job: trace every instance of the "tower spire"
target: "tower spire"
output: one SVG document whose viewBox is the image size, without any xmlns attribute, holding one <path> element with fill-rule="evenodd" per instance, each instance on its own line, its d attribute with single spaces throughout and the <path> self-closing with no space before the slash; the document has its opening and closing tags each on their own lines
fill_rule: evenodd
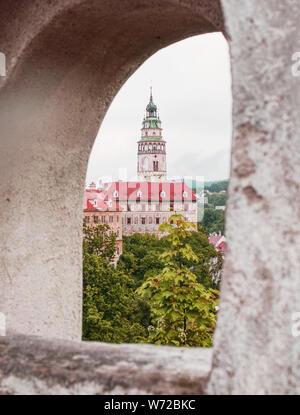
<svg viewBox="0 0 300 415">
<path fill-rule="evenodd" d="M 138 158 L 137 171 L 139 179 L 149 181 L 157 181 L 161 182 L 166 180 L 166 143 L 162 136 L 161 122 L 157 113 L 157 106 L 153 103 L 152 86 L 150 86 L 150 101 L 146 108 L 146 117 L 143 118 L 141 133 L 142 131 L 141 138 L 138 142 Z"/>
</svg>

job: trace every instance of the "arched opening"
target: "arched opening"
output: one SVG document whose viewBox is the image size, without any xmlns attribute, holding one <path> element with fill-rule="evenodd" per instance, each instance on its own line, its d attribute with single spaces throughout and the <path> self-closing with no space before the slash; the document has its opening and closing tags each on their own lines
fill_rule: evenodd
<svg viewBox="0 0 300 415">
<path fill-rule="evenodd" d="M 224 233 L 231 140 L 231 94 L 230 61 L 227 41 L 220 32 L 187 38 L 161 50 L 149 58 L 130 78 L 123 86 L 114 99 L 103 121 L 92 151 L 87 174 L 84 210 L 84 216 L 88 218 L 92 211 L 103 211 L 107 218 L 106 222 L 112 230 L 121 228 L 116 244 L 119 248 L 119 255 L 114 258 L 115 271 L 111 265 L 108 272 L 106 244 L 111 243 L 104 238 L 100 243 L 103 248 L 99 264 L 90 256 L 93 244 L 90 232 L 84 243 L 91 250 L 84 250 L 84 285 L 83 326 L 84 340 L 109 341 L 119 343 L 141 343 L 149 340 L 149 329 L 153 343 L 154 326 L 153 313 L 144 311 L 152 306 L 150 300 L 143 301 L 136 291 L 152 275 L 159 279 L 165 263 L 158 259 L 167 245 L 166 235 L 160 233 L 161 225 L 167 222 L 172 215 L 181 215 L 184 220 L 193 222 L 196 230 L 186 242 L 192 244 L 197 260 L 188 262 L 188 269 L 193 271 L 197 284 L 212 294 L 211 298 L 218 299 L 226 241 Z M 193 346 L 211 345 L 215 318 L 212 323 L 206 322 L 209 341 L 193 341 Z M 169 345 L 182 345 L 176 334 L 181 328 L 167 330 L 173 333 L 175 339 L 169 340 L 166 332 L 163 340 Z M 108 219 L 113 213 L 122 215 L 123 221 L 109 225 Z M 126 282 L 126 287 L 115 296 L 115 284 Z M 87 203 L 93 197 L 99 202 L 94 208 Z M 106 233 L 101 225 L 94 237 L 99 241 L 98 231 Z M 136 311 L 137 318 L 129 312 L 133 307 Z M 98 224 L 89 223 L 95 232 Z M 110 326 L 110 335 L 102 328 Z M 149 131 L 149 136 L 156 135 L 152 140 L 146 135 Z M 119 197 L 114 197 L 117 188 Z M 97 296 L 101 297 L 103 301 L 99 302 Z M 100 268 L 103 276 L 101 281 Z"/>
</svg>

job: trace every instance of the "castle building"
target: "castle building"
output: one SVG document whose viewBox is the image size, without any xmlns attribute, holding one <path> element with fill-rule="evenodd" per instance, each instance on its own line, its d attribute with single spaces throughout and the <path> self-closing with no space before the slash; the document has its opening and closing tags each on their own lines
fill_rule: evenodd
<svg viewBox="0 0 300 415">
<path fill-rule="evenodd" d="M 99 199 L 122 215 L 122 234 L 128 236 L 134 233 L 149 233 L 161 236 L 159 225 L 168 221 L 169 217 L 175 214 L 182 214 L 185 219 L 197 225 L 197 198 L 195 192 L 183 182 L 173 182 L 167 181 L 166 153 L 166 142 L 162 137 L 161 122 L 157 112 L 157 108 L 153 101 L 152 90 L 151 90 L 149 103 L 146 108 L 146 115 L 143 120 L 140 140 L 138 141 L 137 170 L 138 181 L 117 181 L 105 184 L 103 188 L 97 190 L 93 182 L 85 193 L 93 196 L 92 204 L 97 205 Z"/>
</svg>

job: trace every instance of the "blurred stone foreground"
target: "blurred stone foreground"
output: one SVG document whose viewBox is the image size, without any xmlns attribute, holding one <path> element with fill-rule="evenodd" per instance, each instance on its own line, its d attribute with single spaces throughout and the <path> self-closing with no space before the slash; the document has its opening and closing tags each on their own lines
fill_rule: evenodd
<svg viewBox="0 0 300 415">
<path fill-rule="evenodd" d="M 94 0 L 54 0 L 50 2 L 15 0 L 0 0 L 1 39 L 0 52 L 5 55 L 6 76 L 0 76 L 0 106 L 1 156 L 0 209 L 1 234 L 0 247 L 0 311 L 6 317 L 7 335 L 0 338 L 0 392 L 9 394 L 78 393 L 131 393 L 288 394 L 299 393 L 300 377 L 300 340 L 292 334 L 292 315 L 300 310 L 300 254 L 300 151 L 299 136 L 300 80 L 292 69 L 294 52 L 300 51 L 299 21 L 300 7 L 294 0 L 256 0 L 245 2 L 237 0 Z M 233 133 L 232 160 L 226 223 L 227 250 L 214 350 L 182 349 L 137 345 L 110 345 L 81 343 L 81 304 L 82 292 L 81 247 L 82 205 L 85 177 L 89 155 L 100 124 L 112 100 L 124 82 L 148 57 L 161 48 L 186 37 L 221 30 L 231 44 L 233 110 Z"/>
</svg>

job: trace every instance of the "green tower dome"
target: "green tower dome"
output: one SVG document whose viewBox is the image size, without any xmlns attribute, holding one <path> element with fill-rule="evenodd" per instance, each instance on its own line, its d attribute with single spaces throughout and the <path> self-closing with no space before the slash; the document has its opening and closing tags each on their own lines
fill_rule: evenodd
<svg viewBox="0 0 300 415">
<path fill-rule="evenodd" d="M 147 106 L 146 109 L 149 112 L 156 112 L 157 110 L 157 106 L 153 103 L 152 99 Z"/>
<path fill-rule="evenodd" d="M 157 108 L 158 107 L 154 104 L 153 99 L 152 92 L 152 88 L 151 86 L 150 101 L 148 105 L 147 104 L 146 110 L 149 114 L 151 116 L 156 116 Z"/>
</svg>

